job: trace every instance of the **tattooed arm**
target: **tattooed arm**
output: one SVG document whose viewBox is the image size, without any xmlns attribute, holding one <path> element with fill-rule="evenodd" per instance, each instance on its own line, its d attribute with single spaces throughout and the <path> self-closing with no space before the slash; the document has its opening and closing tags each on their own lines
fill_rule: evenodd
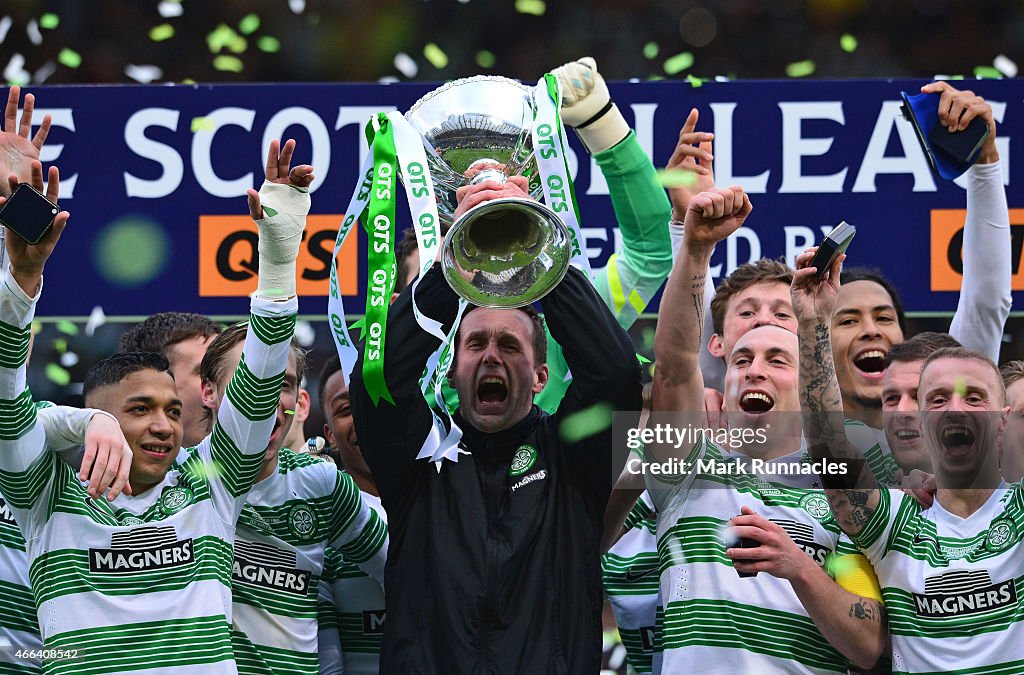
<svg viewBox="0 0 1024 675">
<path fill-rule="evenodd" d="M 652 407 L 654 411 L 684 411 L 698 413 L 703 420 L 703 379 L 700 372 L 698 357 L 701 345 L 701 334 L 704 323 L 704 289 L 710 258 L 715 245 L 740 227 L 753 208 L 748 197 L 740 186 L 726 189 L 714 189 L 700 193 L 691 199 L 684 215 L 685 231 L 682 244 L 663 296 L 655 340 L 656 364 L 653 385 Z"/>
<path fill-rule="evenodd" d="M 815 251 L 811 249 L 798 256 L 792 287 L 793 306 L 798 319 L 799 355 L 799 396 L 808 450 L 815 460 L 838 464 L 847 473 L 836 475 L 822 475 L 825 490 L 835 518 L 844 531 L 852 537 L 858 534 L 878 508 L 880 497 L 876 482 L 860 451 L 847 441 L 841 397 L 832 352 L 830 330 L 831 316 L 839 286 L 839 270 L 844 256 L 840 256 L 822 279 L 814 277 L 815 268 L 808 267 Z"/>
</svg>

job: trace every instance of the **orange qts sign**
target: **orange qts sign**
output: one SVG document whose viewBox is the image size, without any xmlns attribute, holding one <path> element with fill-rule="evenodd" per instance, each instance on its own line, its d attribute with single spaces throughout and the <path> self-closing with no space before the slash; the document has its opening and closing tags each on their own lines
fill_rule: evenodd
<svg viewBox="0 0 1024 675">
<path fill-rule="evenodd" d="M 258 259 L 258 233 L 256 225 L 249 216 L 199 216 L 199 295 L 203 297 L 248 296 L 256 290 Z M 302 296 L 326 296 L 329 292 L 330 261 L 342 215 L 312 215 L 308 218 L 297 262 L 297 293 Z M 338 254 L 340 291 L 343 295 L 353 296 L 358 294 L 358 267 L 357 260 L 359 228 L 358 223 Z"/>
<path fill-rule="evenodd" d="M 930 286 L 932 291 L 959 291 L 961 287 L 963 269 L 962 256 L 963 232 L 966 216 L 966 209 L 932 209 L 931 214 L 931 282 Z M 1009 209 L 1011 231 L 1004 244 L 1011 249 L 1011 290 L 1024 290 L 1024 270 L 1021 266 L 1022 245 L 1024 247 L 1024 209 Z"/>
</svg>

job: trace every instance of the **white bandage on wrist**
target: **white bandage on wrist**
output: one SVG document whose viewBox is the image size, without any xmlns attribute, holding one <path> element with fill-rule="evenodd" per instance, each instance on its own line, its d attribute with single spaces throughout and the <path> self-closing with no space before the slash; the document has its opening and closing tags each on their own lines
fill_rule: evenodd
<svg viewBox="0 0 1024 675">
<path fill-rule="evenodd" d="M 265 181 L 259 192 L 265 218 L 255 221 L 259 230 L 259 269 L 257 295 L 264 298 L 278 300 L 296 296 L 296 262 L 311 201 L 308 189 Z"/>
<path fill-rule="evenodd" d="M 624 139 L 629 133 L 629 127 L 621 113 L 611 100 L 607 86 L 602 76 L 598 73 L 596 63 L 592 57 L 585 57 L 577 61 L 568 63 L 552 71 L 560 80 L 562 88 L 562 101 L 561 118 L 566 125 L 575 128 L 581 140 L 590 152 L 594 153 L 609 149 Z"/>
</svg>

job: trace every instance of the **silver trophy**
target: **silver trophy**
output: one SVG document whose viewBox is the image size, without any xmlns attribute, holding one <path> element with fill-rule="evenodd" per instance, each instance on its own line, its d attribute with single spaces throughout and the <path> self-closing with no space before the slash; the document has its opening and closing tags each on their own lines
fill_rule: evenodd
<svg viewBox="0 0 1024 675">
<path fill-rule="evenodd" d="M 534 117 L 533 90 L 513 80 L 494 76 L 478 76 L 450 82 L 419 99 L 404 117 L 422 136 L 442 222 L 451 225 L 443 242 L 441 260 L 446 280 L 459 295 L 477 306 L 514 308 L 528 305 L 547 294 L 565 275 L 572 255 L 569 230 L 555 212 L 540 202 L 544 191 L 534 155 L 531 131 Z M 526 176 L 534 199 L 503 198 L 480 204 L 453 223 L 458 188 L 488 180 L 503 182 L 513 175 Z"/>
</svg>

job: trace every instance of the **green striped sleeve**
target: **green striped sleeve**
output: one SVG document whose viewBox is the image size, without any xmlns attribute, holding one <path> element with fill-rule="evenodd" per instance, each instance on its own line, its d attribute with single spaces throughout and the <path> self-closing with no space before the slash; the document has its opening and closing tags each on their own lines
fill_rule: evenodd
<svg viewBox="0 0 1024 675">
<path fill-rule="evenodd" d="M 27 433 L 36 422 L 36 407 L 33 402 L 30 390 L 27 388 L 14 399 L 0 399 L 0 441 L 11 441 L 19 439 Z"/>
<path fill-rule="evenodd" d="M 25 471 L 0 471 L 0 491 L 10 505 L 18 509 L 27 510 L 31 509 L 39 499 L 51 479 L 54 457 L 48 453 L 41 453 Z"/>
<path fill-rule="evenodd" d="M 238 366 L 226 389 L 226 398 L 236 409 L 250 421 L 258 421 L 265 420 L 272 416 L 277 408 L 285 373 L 283 369 L 278 373 L 266 378 L 258 378 L 252 373 L 247 364 L 244 352 Z"/>
<path fill-rule="evenodd" d="M 21 329 L 0 320 L 0 367 L 14 370 L 25 364 L 28 356 L 31 330 L 29 325 Z"/>
<path fill-rule="evenodd" d="M 210 439 L 213 465 L 217 467 L 217 472 L 225 487 L 232 497 L 236 498 L 245 493 L 252 487 L 262 467 L 265 452 L 250 454 L 243 453 L 232 440 L 221 425 L 215 423 Z"/>
</svg>

